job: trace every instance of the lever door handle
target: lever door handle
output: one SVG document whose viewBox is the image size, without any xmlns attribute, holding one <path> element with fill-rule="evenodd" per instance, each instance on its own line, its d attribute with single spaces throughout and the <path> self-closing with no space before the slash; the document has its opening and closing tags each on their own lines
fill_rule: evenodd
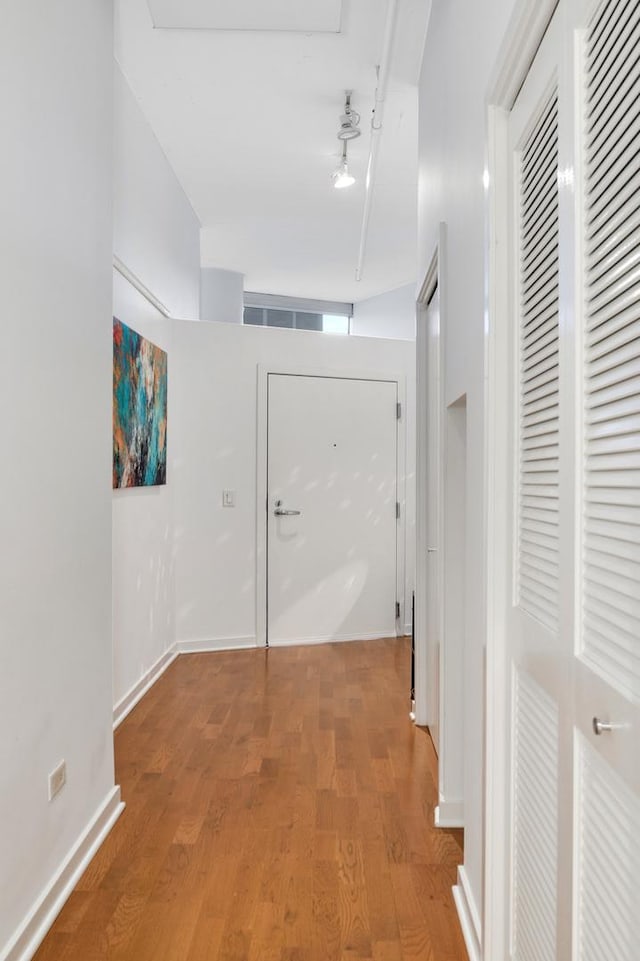
<svg viewBox="0 0 640 961">
<path fill-rule="evenodd" d="M 301 511 L 297 510 L 291 510 L 282 508 L 282 500 L 278 498 L 275 502 L 274 513 L 275 516 L 297 516 L 301 514 Z"/>
</svg>

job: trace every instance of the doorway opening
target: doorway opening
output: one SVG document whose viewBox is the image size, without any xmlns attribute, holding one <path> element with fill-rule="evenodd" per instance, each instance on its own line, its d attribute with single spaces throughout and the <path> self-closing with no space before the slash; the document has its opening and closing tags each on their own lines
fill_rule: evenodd
<svg viewBox="0 0 640 961">
<path fill-rule="evenodd" d="M 464 603 L 466 538 L 466 455 L 467 449 L 466 394 L 445 405 L 446 251 L 446 226 L 441 223 L 437 244 L 417 302 L 417 508 L 415 684 L 415 722 L 428 727 L 438 758 L 439 804 L 435 814 L 437 825 L 443 827 L 463 827 L 463 727 L 462 662 L 465 639 Z"/>
</svg>

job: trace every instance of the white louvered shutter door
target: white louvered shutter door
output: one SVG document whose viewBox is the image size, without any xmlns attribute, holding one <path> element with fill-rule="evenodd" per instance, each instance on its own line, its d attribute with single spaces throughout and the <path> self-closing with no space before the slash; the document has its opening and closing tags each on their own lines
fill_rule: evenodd
<svg viewBox="0 0 640 961">
<path fill-rule="evenodd" d="M 635 0 L 604 0 L 592 11 L 587 29 L 585 54 L 584 193 L 584 317 L 583 378 L 584 416 L 582 474 L 582 600 L 576 678 L 579 735 L 576 748 L 577 961 L 636 961 L 640 954 L 640 745 L 638 741 L 638 703 L 640 699 L 640 4 Z M 590 728 L 591 715 L 615 727 L 597 737 Z"/>
<path fill-rule="evenodd" d="M 518 590 L 520 606 L 551 629 L 557 630 L 559 552 L 558 536 L 559 448 L 558 233 L 558 105 L 555 93 L 549 100 L 522 151 L 520 172 L 520 433 Z"/>
<path fill-rule="evenodd" d="M 640 6 L 633 0 L 606 4 L 590 31 L 588 55 L 586 177 L 587 190 L 585 380 L 584 656 L 622 692 L 640 698 Z"/>
<path fill-rule="evenodd" d="M 529 629 L 521 636 L 539 635 L 541 627 L 556 634 L 558 626 L 559 524 L 559 397 L 558 152 L 558 105 L 555 90 L 542 106 L 518 154 L 518 242 L 519 262 L 518 427 L 519 447 L 517 536 L 516 540 L 517 604 Z M 513 762 L 514 770 L 513 825 L 513 929 L 514 957 L 518 961 L 554 961 L 556 956 L 557 768 L 558 713 L 553 697 L 529 677 L 526 662 L 519 664 L 515 673 Z"/>
<path fill-rule="evenodd" d="M 509 933 L 512 961 L 557 961 L 558 939 L 557 915 L 559 846 L 558 823 L 558 793 L 560 693 L 555 664 L 562 660 L 560 633 L 561 537 L 560 491 L 561 391 L 559 233 L 559 106 L 556 86 L 557 60 L 554 43 L 558 33 L 550 29 L 510 118 L 510 144 L 513 178 L 513 198 L 511 246 L 514 314 L 513 321 L 513 510 L 512 565 L 514 593 L 508 629 L 512 651 L 511 792 L 511 910 Z"/>
<path fill-rule="evenodd" d="M 512 315 L 512 451 L 508 471 L 512 529 L 511 597 L 506 624 L 511 688 L 509 865 L 511 882 L 507 936 L 511 961 L 637 961 L 640 957 L 640 472 L 640 0 L 561 0 L 510 114 L 511 203 L 510 272 Z"/>
</svg>

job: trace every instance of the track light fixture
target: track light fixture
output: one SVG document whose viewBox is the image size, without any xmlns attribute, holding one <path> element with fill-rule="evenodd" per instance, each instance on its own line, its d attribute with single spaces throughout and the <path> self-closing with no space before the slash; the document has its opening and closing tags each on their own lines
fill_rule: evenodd
<svg viewBox="0 0 640 961">
<path fill-rule="evenodd" d="M 350 186 L 355 182 L 355 178 L 348 172 L 347 151 L 347 143 L 345 139 L 343 143 L 342 157 L 337 167 L 332 176 L 334 187 L 340 189 Z"/>
<path fill-rule="evenodd" d="M 339 128 L 337 134 L 338 139 L 342 142 L 342 154 L 341 159 L 332 177 L 335 188 L 340 189 L 351 186 L 355 182 L 355 178 L 349 173 L 347 157 L 347 145 L 349 140 L 353 140 L 362 134 L 359 128 L 360 116 L 352 107 L 351 102 L 352 91 L 346 90 L 345 95 L 344 111 L 339 118 Z"/>
<path fill-rule="evenodd" d="M 359 128 L 360 116 L 351 106 L 351 95 L 352 91 L 345 91 L 345 101 L 344 112 L 340 117 L 340 125 L 337 134 L 338 139 L 345 141 L 357 138 L 362 134 Z"/>
</svg>

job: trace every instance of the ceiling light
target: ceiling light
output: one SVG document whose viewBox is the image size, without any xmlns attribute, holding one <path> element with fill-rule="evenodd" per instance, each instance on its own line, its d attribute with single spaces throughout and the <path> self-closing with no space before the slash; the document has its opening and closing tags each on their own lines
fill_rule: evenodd
<svg viewBox="0 0 640 961">
<path fill-rule="evenodd" d="M 359 137 L 362 134 L 359 128 L 360 116 L 351 106 L 351 91 L 346 91 L 344 112 L 340 117 L 339 121 L 340 125 L 337 134 L 338 139 L 345 141 Z"/>
<path fill-rule="evenodd" d="M 345 141 L 359 137 L 362 133 L 353 119 L 353 115 L 343 114 L 340 119 L 340 127 L 337 134 L 338 139 Z"/>
<path fill-rule="evenodd" d="M 332 176 L 334 187 L 340 189 L 351 186 L 355 182 L 355 178 L 349 173 L 347 158 L 347 142 L 343 141 L 342 157 L 337 167 Z"/>
<path fill-rule="evenodd" d="M 355 178 L 349 173 L 348 169 L 347 162 L 343 161 L 336 170 L 333 175 L 334 188 L 341 189 L 350 186 L 355 182 Z"/>
</svg>

